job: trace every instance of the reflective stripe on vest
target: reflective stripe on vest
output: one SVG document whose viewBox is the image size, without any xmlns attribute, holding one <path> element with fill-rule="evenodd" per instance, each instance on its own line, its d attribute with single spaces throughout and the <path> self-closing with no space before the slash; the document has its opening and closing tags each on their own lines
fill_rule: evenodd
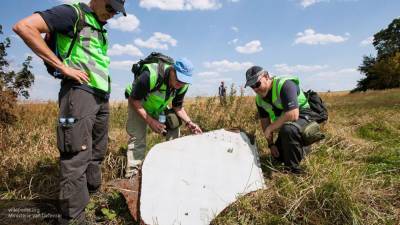
<svg viewBox="0 0 400 225">
<path fill-rule="evenodd" d="M 282 77 L 274 77 L 273 80 L 271 92 L 272 92 L 272 104 L 278 109 L 283 110 L 283 108 L 280 94 L 284 83 L 288 80 L 292 80 L 300 89 L 300 92 L 297 98 L 299 106 L 300 109 L 307 108 L 309 108 L 309 105 L 307 99 L 304 94 L 300 86 L 300 83 L 298 77 L 292 76 L 294 77 L 284 76 Z M 273 106 L 267 102 L 263 100 L 261 96 L 257 95 L 256 98 L 256 104 L 260 107 L 264 109 L 269 115 L 271 121 L 275 121 L 280 115 L 275 115 L 274 111 L 273 110 Z"/>
<path fill-rule="evenodd" d="M 145 69 L 149 70 L 150 74 L 149 80 L 150 84 L 150 94 L 146 97 L 144 101 L 142 101 L 142 105 L 145 110 L 149 114 L 154 118 L 158 118 L 159 114 L 171 103 L 174 97 L 178 94 L 182 94 L 187 90 L 189 86 L 188 84 L 184 85 L 178 93 L 175 91 L 172 92 L 168 99 L 166 99 L 167 86 L 164 82 L 157 90 L 152 90 L 157 87 L 158 73 L 158 63 L 153 63 L 151 64 L 146 64 L 143 66 L 143 70 Z M 132 84 L 129 84 L 125 90 L 129 96 L 133 89 Z M 164 69 L 161 71 L 164 71 L 172 66 L 169 65 L 164 65 Z"/>
<path fill-rule="evenodd" d="M 87 13 L 83 10 L 79 8 L 79 4 L 75 4 L 71 6 L 76 10 L 79 19 L 79 9 L 84 13 L 84 17 L 86 24 L 80 32 L 69 57 L 63 59 L 63 63 L 75 69 L 78 69 L 86 72 L 89 76 L 90 81 L 87 85 L 92 88 L 101 90 L 110 94 L 110 84 L 109 69 L 110 60 L 107 54 L 108 47 L 106 30 L 103 29 L 92 13 Z M 72 40 L 69 36 L 57 33 L 57 49 L 61 57 L 66 55 Z M 74 33 L 77 28 L 77 24 L 75 24 Z"/>
</svg>

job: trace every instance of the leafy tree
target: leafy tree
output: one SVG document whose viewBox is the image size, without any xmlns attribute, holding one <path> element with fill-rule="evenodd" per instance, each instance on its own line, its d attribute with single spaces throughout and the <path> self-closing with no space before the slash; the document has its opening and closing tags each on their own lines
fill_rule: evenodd
<svg viewBox="0 0 400 225">
<path fill-rule="evenodd" d="M 373 45 L 377 51 L 377 57 L 369 56 L 364 56 L 362 65 L 360 65 L 359 70 L 362 73 L 366 75 L 366 77 L 359 80 L 356 88 L 352 90 L 352 92 L 361 91 L 365 91 L 369 89 L 383 89 L 400 87 L 400 71 L 399 66 L 400 60 L 400 17 L 392 21 L 387 28 L 380 31 L 374 35 Z"/>
<path fill-rule="evenodd" d="M 394 55 L 395 53 L 400 51 L 400 18 L 397 18 L 392 21 L 387 28 L 382 30 L 374 35 L 374 39 L 373 44 L 377 51 L 377 58 L 380 59 L 385 57 Z"/>
<path fill-rule="evenodd" d="M 33 67 L 30 65 L 33 57 L 28 56 L 26 60 L 22 63 L 22 68 L 17 72 L 13 71 L 10 67 L 9 63 L 6 58 L 7 54 L 6 50 L 11 46 L 11 42 L 9 38 L 4 38 L 6 39 L 0 42 L 0 126 L 11 124 L 16 121 L 17 117 L 15 111 L 18 96 L 21 96 L 25 98 L 29 98 L 29 94 L 28 90 L 34 82 L 34 74 L 29 70 Z M 3 34 L 2 30 L 2 26 L 0 24 L 0 35 Z"/>
</svg>

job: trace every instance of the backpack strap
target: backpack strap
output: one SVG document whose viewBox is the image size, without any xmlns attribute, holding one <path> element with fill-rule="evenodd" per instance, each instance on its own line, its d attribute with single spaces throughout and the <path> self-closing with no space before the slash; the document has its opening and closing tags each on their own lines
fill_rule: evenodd
<svg viewBox="0 0 400 225">
<path fill-rule="evenodd" d="M 66 57 L 67 58 L 69 57 L 76 42 L 80 32 L 86 25 L 84 14 L 79 4 L 77 5 L 72 5 L 76 12 L 78 17 L 76 23 L 75 21 L 74 30 L 74 35 L 71 43 L 70 44 Z"/>
<path fill-rule="evenodd" d="M 166 77 L 165 74 L 166 70 L 164 70 L 164 65 L 166 65 L 162 62 L 160 62 L 158 63 L 157 74 L 158 72 L 157 76 L 156 85 L 155 83 L 154 88 L 150 89 L 150 92 L 158 91 L 160 89 L 164 82 Z"/>
<path fill-rule="evenodd" d="M 164 77 L 165 76 L 164 65 L 165 65 L 163 61 L 160 60 L 158 63 L 158 76 Z"/>
</svg>

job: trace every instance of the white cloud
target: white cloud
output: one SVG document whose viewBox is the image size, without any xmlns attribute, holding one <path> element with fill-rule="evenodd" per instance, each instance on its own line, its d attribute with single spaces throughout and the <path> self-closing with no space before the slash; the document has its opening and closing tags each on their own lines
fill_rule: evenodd
<svg viewBox="0 0 400 225">
<path fill-rule="evenodd" d="M 287 74 L 300 73 L 313 72 L 320 71 L 329 67 L 326 65 L 300 65 L 290 66 L 286 64 L 276 64 L 275 66 L 274 64 L 275 70 L 279 73 Z"/>
<path fill-rule="evenodd" d="M 57 0 L 60 2 L 65 4 L 69 4 L 74 3 L 83 2 L 87 4 L 91 1 L 89 0 Z"/>
<path fill-rule="evenodd" d="M 125 16 L 122 16 L 115 18 L 117 19 L 111 18 L 113 19 L 108 20 L 108 24 L 111 29 L 121 30 L 122 31 L 127 32 L 131 32 L 135 30 L 139 27 L 140 22 L 138 18 L 135 16 L 131 14 L 127 14 L 126 18 Z"/>
<path fill-rule="evenodd" d="M 239 32 L 239 28 L 235 26 L 232 26 L 231 29 L 236 32 Z"/>
<path fill-rule="evenodd" d="M 326 78 L 331 77 L 329 78 L 333 78 L 332 79 L 336 77 L 337 78 L 341 76 L 345 76 L 350 74 L 359 73 L 356 68 L 343 68 L 345 69 L 341 69 L 332 71 L 324 71 L 317 73 L 315 77 Z"/>
<path fill-rule="evenodd" d="M 307 29 L 303 32 L 296 33 L 298 37 L 295 40 L 294 44 L 302 44 L 315 45 L 320 44 L 322 45 L 332 43 L 340 43 L 345 41 L 348 40 L 348 37 L 339 36 L 330 34 L 325 34 L 317 33 L 312 29 Z M 345 36 L 349 36 L 349 33 L 348 35 Z"/>
<path fill-rule="evenodd" d="M 232 82 L 232 78 L 228 77 L 219 77 L 221 78 L 216 78 L 206 79 L 204 82 L 204 83 L 209 84 L 220 84 L 221 81 L 225 81 L 223 82 L 226 83 Z"/>
<path fill-rule="evenodd" d="M 305 8 L 309 7 L 318 3 L 325 2 L 329 3 L 330 2 L 349 2 L 360 1 L 358 0 L 297 0 L 302 7 Z"/>
<path fill-rule="evenodd" d="M 363 46 L 371 45 L 373 43 L 374 39 L 374 38 L 375 37 L 371 36 L 365 39 L 366 40 L 361 41 L 360 45 Z"/>
<path fill-rule="evenodd" d="M 163 10 L 174 10 L 178 11 L 185 10 L 214 10 L 218 9 L 222 7 L 222 4 L 218 1 L 220 0 L 140 0 L 140 1 L 139 5 L 142 7 L 147 9 L 156 8 Z"/>
<path fill-rule="evenodd" d="M 278 64 L 273 66 L 278 73 L 282 73 L 278 75 L 292 74 L 300 77 L 303 90 L 312 89 L 318 91 L 325 91 L 329 90 L 333 91 L 344 90 L 351 90 L 356 86 L 357 82 L 362 76 L 359 71 L 355 68 L 332 68 L 327 65 L 299 65 L 289 66 L 286 64 Z"/>
<path fill-rule="evenodd" d="M 169 47 L 168 44 L 172 46 L 176 46 L 177 44 L 177 40 L 176 40 L 170 36 L 170 35 L 158 32 L 155 32 L 152 37 L 145 41 L 139 38 L 134 41 L 135 44 L 141 47 L 153 49 L 157 49 L 168 50 Z"/>
<path fill-rule="evenodd" d="M 238 41 L 237 37 L 236 39 L 234 39 L 228 42 L 229 45 L 233 45 L 237 43 Z"/>
<path fill-rule="evenodd" d="M 28 100 L 29 102 L 34 101 L 39 101 L 56 100 L 58 95 L 59 89 L 59 84 L 60 80 L 56 79 L 46 72 L 44 68 L 41 68 L 41 69 L 33 71 L 35 75 L 35 81 L 29 92 L 31 97 Z"/>
<path fill-rule="evenodd" d="M 30 69 L 34 72 L 36 72 L 32 70 L 38 68 L 36 67 L 43 68 L 44 68 L 43 61 L 41 58 L 32 52 L 27 52 L 22 55 L 18 56 L 14 55 L 9 55 L 7 56 L 7 60 L 9 64 L 8 66 L 4 66 L 2 69 L 6 72 L 12 72 L 10 71 L 18 72 L 23 69 L 23 64 L 29 55 L 30 56 L 32 57 L 31 64 L 29 65 L 33 66 L 33 69 Z"/>
<path fill-rule="evenodd" d="M 247 69 L 255 64 L 252 63 L 250 62 L 241 62 L 243 63 L 237 62 L 231 62 L 225 59 L 225 60 L 209 62 L 205 62 L 204 65 L 204 67 L 214 71 L 221 72 L 223 72 L 238 71 Z"/>
<path fill-rule="evenodd" d="M 132 67 L 133 64 L 137 62 L 138 61 L 127 60 L 123 60 L 125 61 L 111 61 L 110 66 L 110 68 L 119 70 L 123 70 L 130 71 Z"/>
<path fill-rule="evenodd" d="M 353 68 L 343 68 L 341 69 L 334 69 L 323 71 L 318 72 L 313 74 L 303 75 L 302 76 L 303 89 L 308 89 L 310 88 L 319 91 L 325 91 L 329 90 L 333 91 L 346 90 L 350 90 L 357 86 L 357 81 L 363 77 L 357 69 Z"/>
<path fill-rule="evenodd" d="M 217 94 L 218 88 L 216 85 L 201 83 L 202 84 L 197 83 L 193 83 L 188 90 L 188 92 L 186 95 L 190 97 L 203 96 L 210 96 L 214 94 Z"/>
<path fill-rule="evenodd" d="M 219 77 L 220 75 L 220 73 L 212 71 L 208 71 L 204 72 L 199 72 L 197 75 L 197 77 L 206 78 L 212 78 Z"/>
<path fill-rule="evenodd" d="M 244 54 L 251 54 L 262 51 L 263 49 L 259 40 L 254 40 L 252 41 L 247 43 L 243 46 L 238 46 L 235 48 L 237 52 Z"/>
<path fill-rule="evenodd" d="M 49 84 L 53 84 L 57 82 L 58 80 L 53 77 L 49 74 L 37 73 L 35 73 L 35 81 L 36 81 L 40 82 L 42 86 L 44 83 Z M 38 82 L 34 83 L 36 84 Z"/>
<path fill-rule="evenodd" d="M 143 54 L 136 46 L 129 44 L 125 45 L 115 44 L 108 50 L 108 54 L 109 56 L 122 55 L 141 56 L 143 56 Z"/>
<path fill-rule="evenodd" d="M 321 2 L 321 0 L 300 0 L 300 4 L 305 8 L 306 8 L 319 2 Z"/>
</svg>

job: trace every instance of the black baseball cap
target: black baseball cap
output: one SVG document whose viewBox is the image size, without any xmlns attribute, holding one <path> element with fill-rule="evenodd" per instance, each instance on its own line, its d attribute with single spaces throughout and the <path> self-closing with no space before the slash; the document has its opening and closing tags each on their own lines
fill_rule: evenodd
<svg viewBox="0 0 400 225">
<path fill-rule="evenodd" d="M 126 16 L 126 12 L 124 6 L 125 0 L 109 0 L 108 2 L 112 7 L 115 11 L 120 12 L 125 16 Z"/>
<path fill-rule="evenodd" d="M 266 74 L 267 72 L 262 67 L 258 66 L 251 66 L 246 72 L 246 82 L 245 87 L 254 85 L 258 80 L 259 76 L 263 75 L 265 71 Z"/>
</svg>

